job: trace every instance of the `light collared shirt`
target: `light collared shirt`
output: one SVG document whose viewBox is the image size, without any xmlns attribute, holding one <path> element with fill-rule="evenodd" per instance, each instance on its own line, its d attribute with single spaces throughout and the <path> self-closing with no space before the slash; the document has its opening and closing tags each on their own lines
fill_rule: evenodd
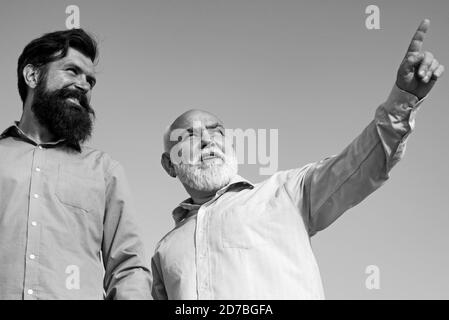
<svg viewBox="0 0 449 320">
<path fill-rule="evenodd" d="M 403 156 L 406 140 L 413 128 L 415 113 L 421 101 L 416 97 L 395 87 L 384 104 L 377 108 L 374 119 L 353 142 L 339 154 L 297 169 L 278 172 L 261 183 L 253 184 L 238 176 L 233 179 L 230 184 L 216 193 L 215 197 L 201 206 L 193 204 L 190 198 L 172 212 L 177 226 L 158 243 L 152 261 L 153 281 L 152 294 L 155 299 L 323 299 L 324 295 L 319 270 L 311 248 L 310 237 L 327 227 L 344 212 L 357 204 L 379 187 L 389 178 L 389 171 Z"/>
<path fill-rule="evenodd" d="M 0 299 L 151 299 L 151 276 L 148 264 L 144 257 L 143 245 L 136 231 L 128 184 L 121 165 L 102 152 L 86 147 L 68 146 L 62 141 L 39 145 L 23 133 L 16 124 L 0 135 Z"/>
</svg>

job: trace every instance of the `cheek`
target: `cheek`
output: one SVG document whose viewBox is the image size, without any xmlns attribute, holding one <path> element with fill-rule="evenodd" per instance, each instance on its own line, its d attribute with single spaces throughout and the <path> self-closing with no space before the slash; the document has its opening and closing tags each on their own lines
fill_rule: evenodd
<svg viewBox="0 0 449 320">
<path fill-rule="evenodd" d="M 189 143 L 186 141 L 182 142 L 180 142 L 176 144 L 171 148 L 169 156 L 170 156 L 170 161 L 175 165 L 179 165 L 183 163 L 188 163 L 189 161 Z"/>
<path fill-rule="evenodd" d="M 235 146 L 234 148 L 233 140 L 228 138 L 223 138 L 222 143 L 218 145 L 223 153 L 224 154 L 229 157 L 230 156 L 235 156 Z"/>
<path fill-rule="evenodd" d="M 50 91 L 58 90 L 67 86 L 70 84 L 70 80 L 65 76 L 58 74 L 49 74 L 47 75 L 46 84 L 46 89 Z"/>
<path fill-rule="evenodd" d="M 192 139 L 179 143 L 172 148 L 171 157 L 173 163 L 173 158 L 185 164 L 189 164 L 193 165 L 198 163 L 198 159 L 200 158 L 201 154 L 201 141 L 198 139 Z"/>
</svg>

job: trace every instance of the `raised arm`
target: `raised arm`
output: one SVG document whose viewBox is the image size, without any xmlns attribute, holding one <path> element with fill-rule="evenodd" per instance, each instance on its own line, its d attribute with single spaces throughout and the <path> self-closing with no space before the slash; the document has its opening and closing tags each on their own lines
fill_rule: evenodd
<svg viewBox="0 0 449 320">
<path fill-rule="evenodd" d="M 398 70 L 396 83 L 386 101 L 376 110 L 375 118 L 354 141 L 339 154 L 325 159 L 310 166 L 305 175 L 303 186 L 303 215 L 311 236 L 327 227 L 344 212 L 357 204 L 379 187 L 388 179 L 390 170 L 403 156 L 407 138 L 413 129 L 416 110 L 422 100 L 429 92 L 444 70 L 430 52 L 422 52 L 422 45 L 424 36 L 428 29 L 429 21 L 425 19 L 420 25 L 413 38 L 405 56 Z"/>
</svg>

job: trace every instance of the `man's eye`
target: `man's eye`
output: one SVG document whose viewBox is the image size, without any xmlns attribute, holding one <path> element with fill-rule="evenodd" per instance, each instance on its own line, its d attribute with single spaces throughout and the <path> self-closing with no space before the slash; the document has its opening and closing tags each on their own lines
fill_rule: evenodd
<svg viewBox="0 0 449 320">
<path fill-rule="evenodd" d="M 223 136 L 224 136 L 224 131 L 221 129 L 217 128 L 213 130 L 213 133 L 219 134 Z"/>
<path fill-rule="evenodd" d="M 184 141 L 191 138 L 193 136 L 193 132 L 189 132 L 185 133 L 183 136 L 182 135 L 179 139 L 180 142 L 181 140 Z"/>
<path fill-rule="evenodd" d="M 74 74 L 76 74 L 77 73 L 75 69 L 73 68 L 69 68 L 65 70 L 68 71 Z"/>
</svg>

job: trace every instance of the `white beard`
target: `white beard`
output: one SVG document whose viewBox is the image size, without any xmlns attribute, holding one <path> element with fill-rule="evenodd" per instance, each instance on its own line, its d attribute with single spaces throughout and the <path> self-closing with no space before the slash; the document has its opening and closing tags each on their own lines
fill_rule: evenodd
<svg viewBox="0 0 449 320">
<path fill-rule="evenodd" d="M 195 190 L 209 192 L 214 192 L 226 186 L 237 173 L 238 171 L 238 165 L 235 153 L 231 155 L 226 155 L 224 160 L 217 158 L 211 160 L 207 160 L 196 165 L 180 163 L 181 164 L 174 164 L 176 174 L 181 182 L 186 185 Z"/>
</svg>

